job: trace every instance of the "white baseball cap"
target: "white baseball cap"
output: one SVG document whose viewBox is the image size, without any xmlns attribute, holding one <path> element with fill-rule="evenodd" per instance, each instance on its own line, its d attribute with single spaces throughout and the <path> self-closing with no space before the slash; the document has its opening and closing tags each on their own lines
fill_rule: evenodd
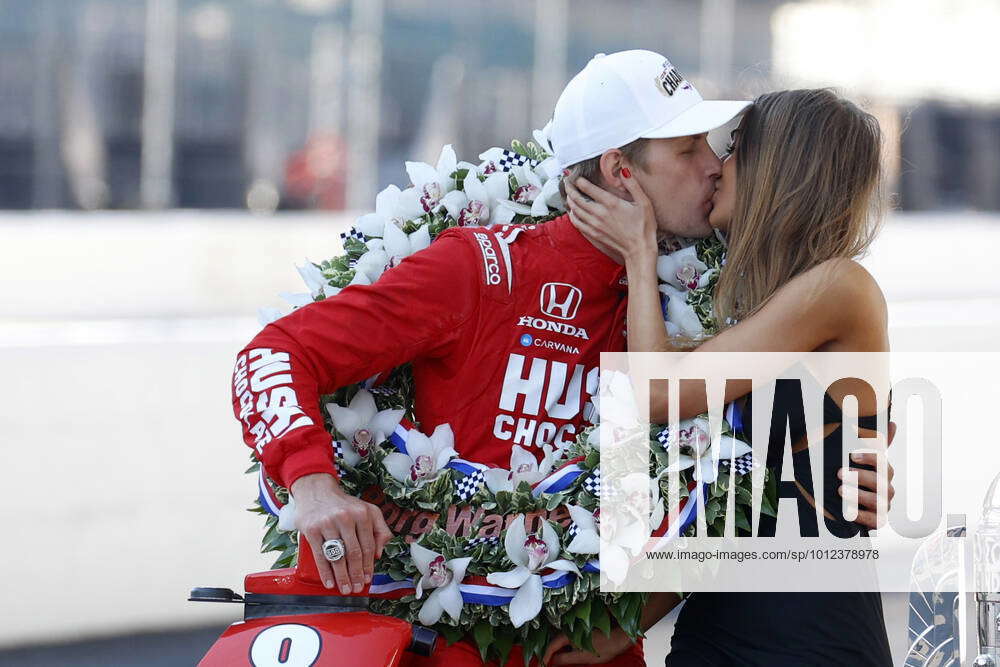
<svg viewBox="0 0 1000 667">
<path fill-rule="evenodd" d="M 605 151 L 623 146 L 639 138 L 665 138 L 697 135 L 725 125 L 751 105 L 750 101 L 705 101 L 694 87 L 684 79 L 663 55 L 648 50 L 631 50 L 609 54 L 598 54 L 566 85 L 555 106 L 549 136 L 560 169 L 599 155 Z"/>
</svg>

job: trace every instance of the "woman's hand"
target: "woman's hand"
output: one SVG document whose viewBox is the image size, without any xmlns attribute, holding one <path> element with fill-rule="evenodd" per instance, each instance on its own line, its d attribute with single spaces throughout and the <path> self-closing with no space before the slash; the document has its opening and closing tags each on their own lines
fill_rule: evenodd
<svg viewBox="0 0 1000 667">
<path fill-rule="evenodd" d="M 580 232 L 598 246 L 603 246 L 619 254 L 625 262 L 637 260 L 644 261 L 654 260 L 657 253 L 657 226 L 651 202 L 635 179 L 623 168 L 623 183 L 634 201 L 627 201 L 591 183 L 581 176 L 573 182 L 567 179 L 565 185 L 570 220 Z"/>
</svg>

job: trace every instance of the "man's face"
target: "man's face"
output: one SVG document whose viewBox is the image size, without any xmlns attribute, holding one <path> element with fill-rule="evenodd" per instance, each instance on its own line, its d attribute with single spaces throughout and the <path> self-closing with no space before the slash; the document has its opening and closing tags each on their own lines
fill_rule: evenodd
<svg viewBox="0 0 1000 667">
<path fill-rule="evenodd" d="M 635 167 L 634 175 L 652 203 L 660 231 L 685 237 L 698 238 L 710 236 L 712 231 L 709 221 L 716 181 L 721 171 L 721 162 L 707 141 L 707 133 L 686 137 L 650 140 L 646 148 L 646 163 L 643 169 Z"/>
</svg>

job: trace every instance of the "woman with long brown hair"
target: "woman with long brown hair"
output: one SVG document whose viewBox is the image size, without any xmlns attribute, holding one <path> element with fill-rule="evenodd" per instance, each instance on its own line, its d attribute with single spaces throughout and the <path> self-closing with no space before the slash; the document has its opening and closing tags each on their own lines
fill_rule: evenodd
<svg viewBox="0 0 1000 667">
<path fill-rule="evenodd" d="M 888 352 L 887 311 L 884 296 L 872 276 L 855 260 L 873 241 L 880 218 L 880 129 L 874 117 L 827 89 L 774 92 L 759 97 L 741 119 L 717 181 L 710 222 L 727 236 L 726 264 L 715 287 L 714 308 L 721 331 L 695 351 L 758 352 Z M 696 593 L 690 596 L 677 622 L 667 666 L 708 665 L 892 665 L 878 592 L 851 593 Z M 628 341 L 630 351 L 672 351 L 677 349 L 665 331 L 656 271 L 658 238 L 650 201 L 632 176 L 626 159 L 621 168 L 622 180 L 633 201 L 626 201 L 580 178 L 565 185 L 571 218 L 583 235 L 621 255 L 629 272 Z M 876 398 L 846 380 L 829 389 L 824 410 L 827 438 L 839 431 L 843 396 L 857 393 L 859 425 L 875 429 Z M 705 411 L 704 395 L 681 393 L 681 419 Z M 649 415 L 654 423 L 667 421 L 667 396 L 653 391 Z M 827 518 L 844 520 L 835 495 L 821 499 Z M 825 488 L 836 489 L 836 467 L 824 466 Z M 727 385 L 727 402 L 748 391 L 748 386 Z M 793 451 L 801 451 L 804 433 L 792 434 Z"/>
</svg>

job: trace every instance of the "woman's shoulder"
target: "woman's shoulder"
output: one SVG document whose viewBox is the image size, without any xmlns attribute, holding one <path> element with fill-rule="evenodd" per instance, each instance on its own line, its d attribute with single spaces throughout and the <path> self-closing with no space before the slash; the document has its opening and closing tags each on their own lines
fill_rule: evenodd
<svg viewBox="0 0 1000 667">
<path fill-rule="evenodd" d="M 821 263 L 802 274 L 806 287 L 814 290 L 823 295 L 822 302 L 852 305 L 851 310 L 867 320 L 874 318 L 885 320 L 887 312 L 887 305 L 885 297 L 875 277 L 858 261 L 848 258 L 832 258 Z"/>
<path fill-rule="evenodd" d="M 834 258 L 822 262 L 811 270 L 816 273 L 816 279 L 828 282 L 832 288 L 842 292 L 846 295 L 863 296 L 884 302 L 884 295 L 874 276 L 859 261 L 849 258 Z"/>
</svg>

